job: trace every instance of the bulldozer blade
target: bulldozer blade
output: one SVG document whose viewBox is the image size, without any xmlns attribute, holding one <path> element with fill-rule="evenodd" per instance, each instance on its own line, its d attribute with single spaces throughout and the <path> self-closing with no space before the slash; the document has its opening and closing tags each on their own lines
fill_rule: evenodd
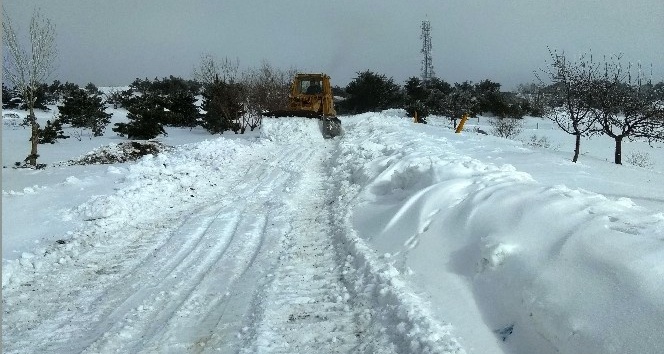
<svg viewBox="0 0 664 354">
<path fill-rule="evenodd" d="M 321 113 L 304 110 L 275 110 L 277 111 L 272 111 L 264 113 L 263 112 L 263 116 L 274 117 L 297 117 L 314 118 L 318 118 L 323 117 Z"/>
<path fill-rule="evenodd" d="M 323 137 L 327 139 L 333 138 L 342 134 L 341 122 L 338 118 L 334 117 L 325 117 L 320 119 L 320 125 Z"/>
</svg>

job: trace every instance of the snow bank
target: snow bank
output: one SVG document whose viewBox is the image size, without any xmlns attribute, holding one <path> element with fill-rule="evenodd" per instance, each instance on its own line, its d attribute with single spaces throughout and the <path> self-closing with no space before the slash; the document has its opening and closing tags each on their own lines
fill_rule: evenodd
<svg viewBox="0 0 664 354">
<path fill-rule="evenodd" d="M 40 262 L 53 263 L 70 261 L 76 259 L 77 253 L 106 243 L 105 237 L 115 231 L 129 227 L 143 228 L 154 219 L 154 229 L 159 229 L 164 219 L 173 218 L 185 211 L 194 200 L 198 203 L 217 199 L 224 191 L 220 183 L 229 175 L 243 172 L 226 168 L 241 157 L 244 161 L 253 154 L 249 141 L 219 138 L 176 148 L 170 152 L 157 155 L 146 155 L 136 163 L 129 165 L 127 170 L 116 193 L 93 196 L 88 200 L 67 212 L 67 217 L 86 223 L 84 229 L 62 236 L 61 244 L 40 246 L 34 252 Z M 31 259 L 23 256 L 19 259 L 10 260 L 3 264 L 2 286 L 24 282 L 22 276 L 30 276 L 35 264 Z M 109 172 L 118 169 L 111 166 Z M 69 184 L 76 182 L 68 179 Z"/>
<path fill-rule="evenodd" d="M 357 116 L 344 120 L 345 134 L 340 144 L 335 172 L 340 178 L 339 187 L 353 211 L 347 216 L 357 232 L 354 257 L 365 259 L 354 266 L 391 269 L 369 274 L 394 274 L 376 282 L 368 281 L 362 285 L 389 283 L 402 278 L 415 287 L 427 291 L 435 305 L 446 306 L 437 313 L 458 327 L 464 347 L 476 349 L 478 353 L 500 352 L 500 346 L 506 345 L 515 353 L 628 353 L 654 353 L 664 348 L 664 334 L 661 330 L 664 318 L 664 271 L 660 263 L 664 256 L 664 215 L 637 206 L 626 199 L 613 200 L 601 195 L 560 185 L 544 185 L 510 165 L 500 166 L 470 158 L 459 149 L 468 136 L 452 134 L 448 129 L 432 130 L 428 134 L 409 127 L 410 123 L 388 113 Z M 474 339 L 465 328 L 473 315 L 487 328 Z M 467 291 L 474 296 L 476 302 L 460 311 L 454 308 Z M 408 323 L 420 324 L 427 321 L 420 319 Z"/>
<path fill-rule="evenodd" d="M 338 200 L 333 206 L 333 223 L 336 227 L 336 236 L 341 245 L 348 253 L 344 260 L 344 277 L 347 282 L 346 286 L 356 301 L 365 302 L 371 310 L 360 317 L 359 321 L 386 333 L 395 347 L 396 352 L 413 353 L 466 353 L 464 349 L 458 341 L 453 329 L 448 323 L 437 319 L 429 313 L 429 307 L 425 300 L 414 294 L 407 284 L 403 282 L 400 272 L 389 261 L 391 254 L 376 253 L 372 246 L 362 240 L 352 224 L 353 204 L 360 188 L 368 181 L 368 177 L 361 167 L 348 162 L 370 160 L 381 154 L 381 145 L 374 142 L 356 141 L 351 138 L 352 142 L 341 140 L 337 155 L 331 167 L 331 184 L 337 188 Z M 344 130 L 348 121 L 368 122 L 382 119 L 391 113 L 400 114 L 400 110 L 381 114 L 366 114 L 343 120 Z M 403 173 L 394 183 L 405 188 L 411 184 L 408 176 L 417 173 L 414 169 Z M 381 136 L 381 131 L 374 131 L 369 123 L 365 128 Z M 372 147 L 366 150 L 358 149 L 358 144 Z M 376 170 L 376 166 L 366 165 L 371 170 Z M 390 187 L 383 185 L 384 190 Z"/>
</svg>

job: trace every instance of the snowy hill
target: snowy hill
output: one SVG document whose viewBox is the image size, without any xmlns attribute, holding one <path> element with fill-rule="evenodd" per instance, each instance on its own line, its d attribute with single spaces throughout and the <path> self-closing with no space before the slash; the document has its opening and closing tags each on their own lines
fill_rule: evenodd
<svg viewBox="0 0 664 354">
<path fill-rule="evenodd" d="M 569 142 L 543 120 L 529 119 L 523 139 L 532 133 L 547 137 L 557 149 L 542 149 L 519 142 L 472 133 L 473 126 L 487 123 L 471 121 L 464 133 L 455 135 L 445 121 L 432 118 L 429 125 L 414 125 L 397 110 L 341 118 L 345 135 L 328 141 L 321 138 L 316 120 L 298 119 L 267 119 L 260 134 L 216 137 L 199 130 L 172 130 L 160 141 L 175 148 L 156 156 L 147 156 L 137 162 L 110 165 L 54 166 L 39 171 L 3 168 L 3 340 L 5 352 L 170 352 L 317 353 L 659 353 L 664 347 L 664 159 L 663 147 L 625 146 L 650 151 L 653 167 L 616 166 L 604 160 L 612 156 L 611 141 L 586 140 L 586 153 L 577 164 L 570 163 Z M 125 141 L 109 133 L 103 138 L 64 141 L 43 148 L 43 163 L 69 160 L 108 143 Z M 3 133 L 3 165 L 10 166 L 28 151 L 23 129 L 4 128 Z"/>
</svg>

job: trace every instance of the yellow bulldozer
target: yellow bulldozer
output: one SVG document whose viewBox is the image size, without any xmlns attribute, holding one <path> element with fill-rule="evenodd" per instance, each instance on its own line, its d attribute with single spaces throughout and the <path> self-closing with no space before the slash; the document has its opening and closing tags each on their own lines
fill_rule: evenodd
<svg viewBox="0 0 664 354">
<path fill-rule="evenodd" d="M 334 108 L 333 97 L 329 76 L 324 74 L 303 73 L 299 73 L 295 75 L 292 83 L 288 101 L 288 105 L 285 109 L 268 112 L 264 115 L 274 117 L 297 117 L 316 118 L 320 121 L 322 133 L 325 138 L 331 138 L 341 134 L 341 122 L 336 116 L 336 112 Z"/>
</svg>

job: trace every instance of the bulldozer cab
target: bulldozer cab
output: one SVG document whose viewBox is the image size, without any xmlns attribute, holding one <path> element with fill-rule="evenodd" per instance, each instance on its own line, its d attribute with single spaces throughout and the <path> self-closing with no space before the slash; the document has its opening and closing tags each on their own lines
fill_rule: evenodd
<svg viewBox="0 0 664 354">
<path fill-rule="evenodd" d="M 333 104 L 333 98 L 329 76 L 322 74 L 297 74 L 294 79 L 291 88 L 291 93 L 289 96 L 289 103 L 288 110 L 296 114 L 308 116 L 329 117 L 335 117 L 336 115 Z"/>
</svg>

